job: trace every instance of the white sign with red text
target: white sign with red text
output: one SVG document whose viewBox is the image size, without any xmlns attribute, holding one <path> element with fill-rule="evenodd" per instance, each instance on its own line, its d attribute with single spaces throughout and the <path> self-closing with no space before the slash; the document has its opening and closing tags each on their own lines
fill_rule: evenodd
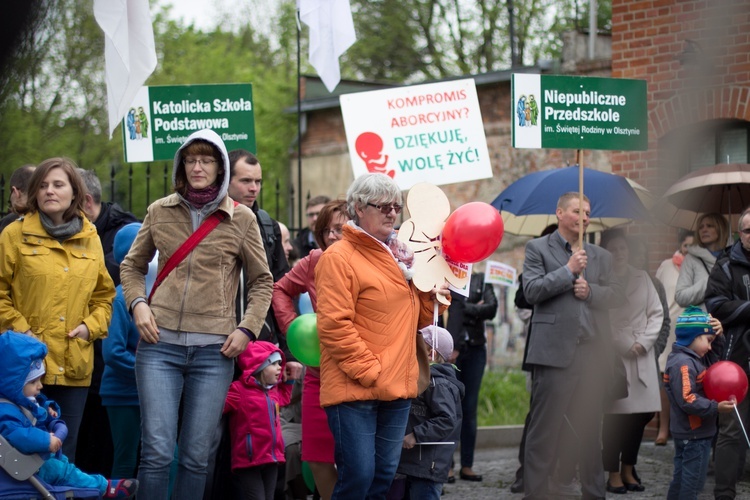
<svg viewBox="0 0 750 500">
<path fill-rule="evenodd" d="M 470 291 L 470 277 L 472 272 L 473 264 L 471 263 L 461 263 L 451 260 L 446 256 L 444 256 L 446 262 L 455 276 L 462 279 L 466 278 L 466 281 L 463 287 L 459 288 L 449 283 L 449 289 L 452 290 L 461 295 L 468 298 Z"/>
<path fill-rule="evenodd" d="M 482 179 L 493 176 L 474 79 L 411 86 L 342 95 L 340 100 L 354 177 L 370 172 L 384 173 L 391 176 L 404 191 L 421 181 L 439 185 Z"/>
<path fill-rule="evenodd" d="M 485 278 L 485 283 L 495 284 L 508 287 L 513 287 L 517 286 L 517 272 L 515 268 L 504 263 L 493 261 L 486 261 Z"/>
</svg>

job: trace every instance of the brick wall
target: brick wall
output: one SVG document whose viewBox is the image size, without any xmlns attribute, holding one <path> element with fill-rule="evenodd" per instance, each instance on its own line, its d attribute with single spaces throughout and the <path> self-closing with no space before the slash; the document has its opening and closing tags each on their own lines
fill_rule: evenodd
<svg viewBox="0 0 750 500">
<path fill-rule="evenodd" d="M 302 152 L 303 158 L 311 156 L 317 156 L 343 153 L 348 151 L 342 116 L 340 108 L 326 109 L 307 114 L 307 130 L 303 138 L 302 147 Z"/>
<path fill-rule="evenodd" d="M 649 150 L 645 152 L 619 152 L 612 155 L 612 170 L 635 180 L 660 195 L 678 178 L 686 173 L 684 166 L 668 166 L 659 161 L 669 151 L 660 150 L 660 139 L 683 126 L 696 125 L 714 119 L 735 119 L 750 120 L 750 34 L 750 2 L 739 0 L 612 0 L 612 77 L 636 78 L 648 81 Z M 656 262 L 671 255 L 675 248 L 675 230 L 643 226 L 633 231 L 652 235 L 652 261 Z"/>
</svg>

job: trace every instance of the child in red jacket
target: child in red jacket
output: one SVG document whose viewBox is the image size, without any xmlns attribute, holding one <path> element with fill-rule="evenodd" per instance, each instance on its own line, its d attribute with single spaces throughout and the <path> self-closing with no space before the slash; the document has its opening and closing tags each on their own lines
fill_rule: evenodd
<svg viewBox="0 0 750 500">
<path fill-rule="evenodd" d="M 231 415 L 229 422 L 232 447 L 232 470 L 238 480 L 243 500 L 273 500 L 278 466 L 285 462 L 284 453 L 285 449 L 281 429 L 279 407 L 289 404 L 293 382 L 300 374 L 288 374 L 285 370 L 285 357 L 281 350 L 273 344 L 265 341 L 251 342 L 237 360 L 243 375 L 230 385 L 223 413 Z"/>
</svg>

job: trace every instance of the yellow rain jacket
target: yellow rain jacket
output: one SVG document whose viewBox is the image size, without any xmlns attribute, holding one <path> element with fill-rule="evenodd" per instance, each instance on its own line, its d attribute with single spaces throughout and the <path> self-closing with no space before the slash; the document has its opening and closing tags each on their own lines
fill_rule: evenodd
<svg viewBox="0 0 750 500">
<path fill-rule="evenodd" d="M 95 226 L 84 217 L 82 231 L 61 243 L 49 235 L 43 227 L 37 211 L 11 224 L 0 235 L 0 331 L 12 330 L 23 333 L 29 330 L 49 347 L 43 384 L 85 387 L 90 385 L 93 368 L 93 341 L 106 335 L 112 312 L 112 303 L 115 296 L 114 284 L 106 269 L 102 247 Z M 66 335 L 83 322 L 91 333 L 88 341 L 70 337 Z"/>
</svg>

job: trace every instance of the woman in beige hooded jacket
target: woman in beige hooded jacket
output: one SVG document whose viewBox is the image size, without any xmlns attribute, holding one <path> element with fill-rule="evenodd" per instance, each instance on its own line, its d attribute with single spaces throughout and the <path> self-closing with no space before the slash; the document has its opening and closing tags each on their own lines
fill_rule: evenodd
<svg viewBox="0 0 750 500">
<path fill-rule="evenodd" d="M 229 179 L 229 159 L 222 139 L 210 129 L 192 133 L 175 155 L 173 177 L 176 193 L 152 203 L 131 249 L 121 265 L 121 278 L 125 299 L 141 336 L 135 366 L 141 410 L 142 447 L 139 471 L 140 500 L 167 499 L 169 471 L 179 430 L 179 467 L 174 487 L 173 498 L 194 498 L 204 492 L 209 455 L 233 373 L 233 361 L 259 333 L 270 305 L 273 283 L 256 219 L 248 207 L 234 204 L 227 194 Z M 150 305 L 147 300 L 145 282 L 149 264 L 158 249 L 160 273 L 168 260 L 194 231 L 217 211 L 225 217 L 164 280 L 154 293 Z M 235 305 L 240 273 L 244 269 L 247 308 L 238 326 L 236 320 Z"/>
</svg>

